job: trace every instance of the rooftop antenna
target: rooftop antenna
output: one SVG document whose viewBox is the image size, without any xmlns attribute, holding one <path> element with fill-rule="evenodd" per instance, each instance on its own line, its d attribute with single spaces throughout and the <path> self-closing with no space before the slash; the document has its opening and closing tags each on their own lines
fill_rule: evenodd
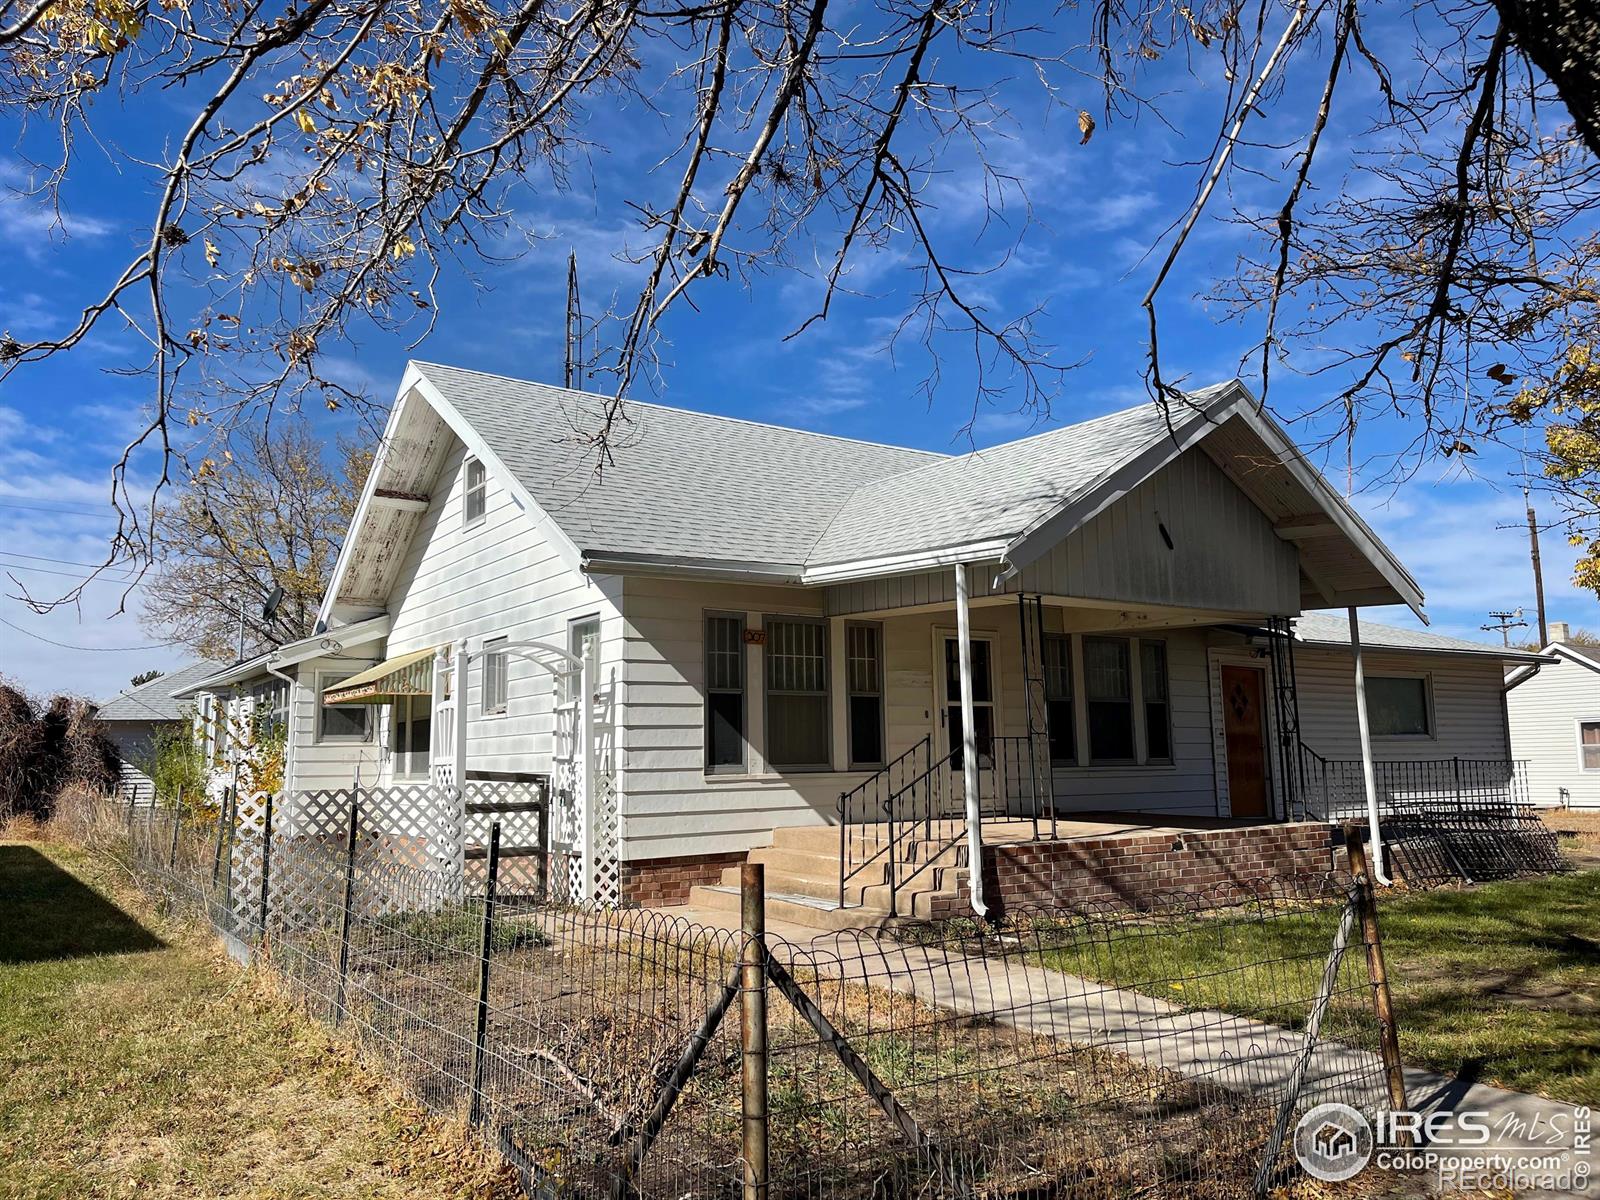
<svg viewBox="0 0 1600 1200">
<path fill-rule="evenodd" d="M 564 386 L 569 389 L 582 386 L 582 314 L 575 252 L 569 252 L 567 287 L 565 347 Z"/>
<path fill-rule="evenodd" d="M 1522 619 L 1524 609 L 1520 607 L 1512 611 L 1490 611 L 1491 622 L 1480 627 L 1483 631 L 1501 631 L 1504 646 L 1509 649 L 1509 631 L 1514 628 L 1527 628 L 1527 622 Z"/>
</svg>

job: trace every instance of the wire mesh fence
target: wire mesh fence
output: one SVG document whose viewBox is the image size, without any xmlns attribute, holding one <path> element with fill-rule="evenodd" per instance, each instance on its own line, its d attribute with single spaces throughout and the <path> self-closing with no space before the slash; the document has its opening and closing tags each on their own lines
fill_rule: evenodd
<svg viewBox="0 0 1600 1200">
<path fill-rule="evenodd" d="M 247 943 L 313 1016 L 341 1026 L 428 1106 L 469 1120 L 514 1164 L 530 1194 L 588 1197 L 729 1197 L 754 1180 L 770 1198 L 1261 1195 L 1294 1175 L 1287 1134 L 1311 1105 L 1339 1099 L 1371 1114 L 1395 1101 L 1393 1025 L 1374 1004 L 1381 950 L 1358 888 L 1331 877 L 1163 899 L 1142 909 L 1025 910 L 992 924 L 963 919 L 787 940 L 761 929 L 759 893 L 748 893 L 742 929 L 694 924 L 660 911 L 595 911 L 552 904 L 516 877 L 491 825 L 480 874 L 395 853 L 372 794 L 346 796 L 342 836 L 306 836 L 293 801 L 241 824 L 235 815 L 107 804 L 82 818 L 84 838 L 126 856 L 145 886 Z M 260 843 L 241 858 L 240 838 Z"/>
</svg>

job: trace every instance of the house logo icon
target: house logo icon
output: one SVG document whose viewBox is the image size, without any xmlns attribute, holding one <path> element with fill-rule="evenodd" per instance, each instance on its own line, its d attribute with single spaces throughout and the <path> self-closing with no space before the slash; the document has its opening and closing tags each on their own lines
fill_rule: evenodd
<svg viewBox="0 0 1600 1200">
<path fill-rule="evenodd" d="M 1340 1182 L 1352 1178 L 1368 1164 L 1374 1150 L 1374 1139 L 1371 1125 L 1359 1111 L 1343 1103 L 1324 1103 L 1307 1111 L 1297 1125 L 1294 1136 L 1294 1148 L 1297 1161 L 1310 1176 L 1326 1182 Z"/>
</svg>

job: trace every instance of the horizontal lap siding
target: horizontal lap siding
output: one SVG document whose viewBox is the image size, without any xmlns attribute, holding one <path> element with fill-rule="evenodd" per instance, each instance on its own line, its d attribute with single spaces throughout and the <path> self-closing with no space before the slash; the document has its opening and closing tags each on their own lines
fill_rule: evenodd
<svg viewBox="0 0 1600 1200">
<path fill-rule="evenodd" d="M 1172 765 L 1066 767 L 1055 771 L 1055 795 L 1059 811 L 1132 811 L 1178 815 L 1216 815 L 1217 808 L 1206 633 L 1201 630 L 1177 630 L 1149 635 L 1151 639 L 1166 641 L 1174 760 Z"/>
<path fill-rule="evenodd" d="M 829 772 L 730 778 L 704 774 L 703 622 L 706 611 L 766 614 L 818 613 L 821 596 L 814 590 L 630 578 L 625 581 L 623 657 L 628 686 L 623 781 L 628 859 L 736 852 L 768 844 L 775 827 L 833 822 L 840 793 L 866 777 L 866 772 Z M 1213 813 L 1215 806 L 1204 634 L 1184 630 L 1165 636 L 1169 649 L 1176 766 L 1064 769 L 1056 774 L 1062 806 L 1080 809 L 1136 809 L 1172 813 Z M 911 748 L 937 727 L 935 630 L 955 632 L 954 611 L 884 619 L 886 746 L 890 759 Z M 1025 732 L 1019 628 L 1015 607 L 974 610 L 973 634 L 994 641 L 998 732 L 1013 735 Z M 747 649 L 747 706 L 761 687 L 759 657 Z M 839 681 L 833 677 L 835 704 L 841 703 Z M 830 649 L 840 630 L 830 625 Z"/>
<path fill-rule="evenodd" d="M 367 668 L 378 661 L 372 649 L 376 642 L 351 648 L 347 654 L 331 655 L 301 663 L 296 669 L 298 686 L 293 689 L 290 715 L 294 737 L 293 787 L 297 790 L 317 790 L 349 787 L 358 776 L 364 782 L 376 781 L 379 769 L 378 732 L 375 712 L 373 735 L 366 743 L 341 741 L 319 742 L 317 738 L 318 684 L 330 686 Z"/>
<path fill-rule="evenodd" d="M 1506 693 L 1513 756 L 1527 760 L 1531 800 L 1552 804 L 1565 801 L 1576 807 L 1600 807 L 1600 772 L 1584 772 L 1580 767 L 1577 724 L 1582 720 L 1600 720 L 1600 674 L 1582 665 L 1566 660 L 1542 666 L 1536 674 Z"/>
<path fill-rule="evenodd" d="M 1431 678 L 1435 729 L 1433 737 L 1375 737 L 1372 744 L 1376 760 L 1394 762 L 1449 758 L 1502 759 L 1510 757 L 1502 700 L 1502 666 L 1497 658 L 1400 652 L 1371 649 L 1362 652 L 1366 675 L 1425 675 Z M 1348 649 L 1295 647 L 1295 663 L 1302 741 L 1319 755 L 1332 760 L 1355 760 L 1362 757 L 1355 705 L 1353 657 Z"/>
<path fill-rule="evenodd" d="M 588 577 L 568 563 L 493 475 L 488 481 L 486 516 L 471 528 L 462 528 L 464 448 L 458 443 L 444 462 L 431 504 L 408 549 L 389 603 L 392 625 L 386 653 L 389 657 L 465 638 L 473 641 L 504 636 L 512 640 L 541 640 L 566 648 L 569 620 L 593 614 L 601 618 L 600 686 L 604 699 L 620 700 L 620 621 L 615 600 L 620 588 L 614 577 Z M 482 664 L 474 660 L 468 684 L 468 770 L 545 773 L 551 769 L 554 687 L 551 674 L 513 655 L 508 668 L 506 716 L 484 717 L 481 713 Z"/>
</svg>

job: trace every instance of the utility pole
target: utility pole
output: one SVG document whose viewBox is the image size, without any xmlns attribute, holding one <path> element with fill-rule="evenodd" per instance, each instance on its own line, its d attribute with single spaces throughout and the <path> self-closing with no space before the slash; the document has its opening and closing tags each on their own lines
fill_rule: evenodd
<svg viewBox="0 0 1600 1200">
<path fill-rule="evenodd" d="M 1491 618 L 1492 622 L 1479 627 L 1485 631 L 1501 631 L 1504 646 L 1509 648 L 1509 630 L 1513 628 L 1527 628 L 1527 622 L 1521 619 L 1524 611 L 1520 607 L 1513 611 L 1492 611 L 1488 614 Z"/>
<path fill-rule="evenodd" d="M 569 389 L 582 385 L 582 317 L 575 252 L 569 252 L 567 290 L 564 385 Z"/>
<path fill-rule="evenodd" d="M 1524 486 L 1524 493 L 1531 559 L 1535 589 L 1539 647 L 1543 648 L 1549 644 L 1540 548 L 1536 515 L 1531 500 L 1531 490 Z"/>
<path fill-rule="evenodd" d="M 244 652 L 245 646 L 245 598 L 241 595 L 237 600 L 238 630 L 237 634 L 238 648 L 238 654 L 237 661 L 243 663 L 245 656 Z"/>
</svg>

